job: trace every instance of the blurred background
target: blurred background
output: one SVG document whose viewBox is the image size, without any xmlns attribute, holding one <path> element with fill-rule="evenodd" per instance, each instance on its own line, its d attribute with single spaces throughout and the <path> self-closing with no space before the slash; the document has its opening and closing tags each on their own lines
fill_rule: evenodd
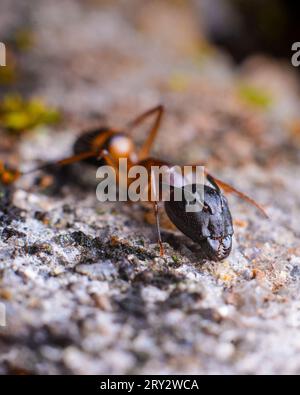
<svg viewBox="0 0 300 395">
<path fill-rule="evenodd" d="M 291 65 L 291 45 L 299 38 L 298 9 L 297 3 L 290 1 L 202 0 L 176 1 L 107 1 L 101 0 L 49 2 L 41 0 L 28 2 L 1 0 L 0 37 L 7 47 L 7 66 L 0 69 L 1 98 L 0 121 L 1 133 L 18 135 L 20 139 L 23 132 L 45 124 L 56 125 L 52 131 L 73 129 L 77 132 L 83 127 L 106 122 L 120 126 L 142 111 L 158 103 L 164 103 L 167 109 L 164 131 L 160 135 L 156 148 L 176 161 L 207 160 L 216 161 L 220 164 L 231 162 L 235 165 L 251 161 L 266 163 L 279 159 L 273 155 L 298 157 L 299 131 L 300 127 L 298 102 L 299 86 L 298 69 Z M 267 128 L 265 119 L 272 122 Z M 144 137 L 141 131 L 136 139 Z M 65 122 L 62 128 L 58 122 Z"/>
<path fill-rule="evenodd" d="M 299 6 L 296 1 L 270 0 L 30 0 L 0 0 L 0 39 L 7 47 L 7 67 L 0 67 L 0 159 L 27 170 L 42 161 L 60 158 L 71 153 L 74 139 L 85 129 L 105 124 L 121 128 L 140 113 L 162 102 L 167 110 L 152 154 L 178 164 L 202 162 L 216 175 L 247 193 L 266 207 L 271 219 L 267 221 L 245 203 L 229 196 L 235 231 L 234 248 L 229 258 L 217 264 L 201 261 L 189 242 L 180 235 L 163 231 L 167 257 L 163 260 L 157 257 L 155 229 L 144 222 L 144 211 L 139 207 L 96 205 L 94 188 L 90 195 L 85 188 L 67 187 L 62 194 L 45 195 L 28 180 L 21 179 L 14 192 L 12 207 L 0 201 L 0 299 L 7 307 L 8 327 L 0 331 L 0 373 L 224 373 L 300 373 L 300 319 L 299 299 L 300 265 L 300 180 L 298 176 L 300 159 L 300 130 L 299 69 L 291 65 L 292 43 L 300 41 Z M 145 136 L 145 127 L 134 131 L 134 139 L 140 144 Z"/>
</svg>

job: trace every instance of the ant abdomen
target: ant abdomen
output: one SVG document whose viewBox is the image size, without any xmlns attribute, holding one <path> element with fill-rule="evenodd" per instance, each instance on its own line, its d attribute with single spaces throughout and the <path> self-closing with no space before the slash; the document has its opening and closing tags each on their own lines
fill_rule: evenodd
<svg viewBox="0 0 300 395">
<path fill-rule="evenodd" d="M 75 155 L 81 154 L 81 153 L 90 151 L 93 146 L 96 139 L 103 138 L 103 149 L 107 144 L 107 140 L 111 137 L 108 135 L 109 127 L 102 127 L 84 133 L 79 136 L 75 142 L 73 146 L 73 151 Z M 95 157 L 91 157 L 83 160 L 84 162 L 94 166 L 100 166 L 105 164 L 105 160 L 103 159 L 100 160 Z"/>
</svg>

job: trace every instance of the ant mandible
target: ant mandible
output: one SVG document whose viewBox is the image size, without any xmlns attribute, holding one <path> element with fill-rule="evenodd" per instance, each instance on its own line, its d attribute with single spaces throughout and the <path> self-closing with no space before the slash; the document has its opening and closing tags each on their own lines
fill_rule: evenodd
<svg viewBox="0 0 300 395">
<path fill-rule="evenodd" d="M 167 162 L 151 157 L 150 152 L 158 132 L 164 110 L 161 104 L 143 113 L 128 124 L 126 128 L 122 131 L 106 127 L 100 127 L 94 130 L 83 133 L 75 142 L 73 149 L 74 155 L 55 162 L 49 162 L 29 172 L 44 170 L 52 166 L 63 166 L 82 161 L 98 167 L 106 164 L 111 166 L 118 172 L 119 159 L 127 159 L 128 169 L 134 165 L 144 166 L 149 174 L 152 166 L 166 166 L 171 169 L 173 165 Z M 170 220 L 181 232 L 201 246 L 204 258 L 219 261 L 227 257 L 231 253 L 233 230 L 232 218 L 227 200 L 221 191 L 231 192 L 255 206 L 267 217 L 264 209 L 252 199 L 232 186 L 213 176 L 205 170 L 205 174 L 211 186 L 204 185 L 204 199 L 202 211 L 189 212 L 185 211 L 186 200 L 178 201 L 174 200 L 174 190 L 171 189 L 171 199 L 164 202 L 164 208 Z M 141 148 L 137 150 L 133 141 L 128 132 L 135 128 L 151 116 L 154 116 L 154 121 Z M 3 184 L 11 184 L 21 176 L 29 173 L 10 169 L 0 165 L 0 179 Z M 160 229 L 158 199 L 153 204 L 156 221 L 156 225 L 161 256 L 164 255 Z M 147 186 L 151 192 L 151 184 Z M 198 187 L 194 183 L 192 187 Z M 193 170 L 196 165 L 192 165 Z"/>
</svg>

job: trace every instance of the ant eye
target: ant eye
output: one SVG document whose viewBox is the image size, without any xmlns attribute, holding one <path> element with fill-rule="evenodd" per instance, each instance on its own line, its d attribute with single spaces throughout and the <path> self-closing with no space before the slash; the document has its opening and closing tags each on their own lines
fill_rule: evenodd
<svg viewBox="0 0 300 395">
<path fill-rule="evenodd" d="M 211 209 L 207 204 L 208 203 L 204 203 L 203 207 L 203 211 L 206 212 L 210 213 L 211 214 L 212 214 L 212 210 Z"/>
</svg>

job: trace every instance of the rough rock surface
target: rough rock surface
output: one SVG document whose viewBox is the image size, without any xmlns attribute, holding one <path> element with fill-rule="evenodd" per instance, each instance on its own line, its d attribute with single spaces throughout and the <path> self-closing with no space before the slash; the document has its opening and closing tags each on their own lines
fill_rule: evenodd
<svg viewBox="0 0 300 395">
<path fill-rule="evenodd" d="M 40 160 L 59 158 L 69 153 L 72 142 L 80 129 L 106 121 L 115 126 L 122 126 L 142 111 L 161 102 L 165 104 L 167 111 L 154 152 L 157 156 L 179 163 L 202 161 L 217 175 L 252 196 L 266 207 L 270 217 L 267 221 L 252 207 L 229 195 L 235 228 L 234 248 L 229 258 L 219 264 L 201 260 L 195 245 L 179 233 L 163 230 L 166 258 L 159 257 L 154 228 L 145 221 L 145 209 L 139 205 L 97 204 L 94 189 L 83 186 L 81 181 L 67 182 L 68 178 L 59 181 L 59 190 L 46 193 L 34 186 L 34 175 L 21 180 L 12 192 L 12 204 L 2 197 L 0 211 L 0 301 L 6 306 L 7 326 L 0 328 L 0 373 L 75 374 L 138 373 L 300 373 L 300 246 L 299 116 L 298 82 L 290 65 L 263 58 L 251 58 L 238 68 L 226 57 L 199 39 L 198 26 L 190 9 L 174 2 L 124 2 L 108 3 L 66 1 L 40 1 L 34 6 L 4 0 L 0 24 L 2 32 L 17 28 L 25 13 L 35 38 L 33 49 L 22 55 L 22 68 L 32 79 L 20 87 L 60 108 L 66 114 L 64 124 L 56 128 L 41 128 L 21 138 L 17 146 L 19 161 L 24 169 L 29 169 Z M 255 86 L 271 99 L 267 107 L 256 106 L 240 87 L 244 84 Z M 133 133 L 138 142 L 142 141 L 145 132 L 142 128 Z M 88 169 L 82 165 L 79 172 L 85 176 Z"/>
</svg>

